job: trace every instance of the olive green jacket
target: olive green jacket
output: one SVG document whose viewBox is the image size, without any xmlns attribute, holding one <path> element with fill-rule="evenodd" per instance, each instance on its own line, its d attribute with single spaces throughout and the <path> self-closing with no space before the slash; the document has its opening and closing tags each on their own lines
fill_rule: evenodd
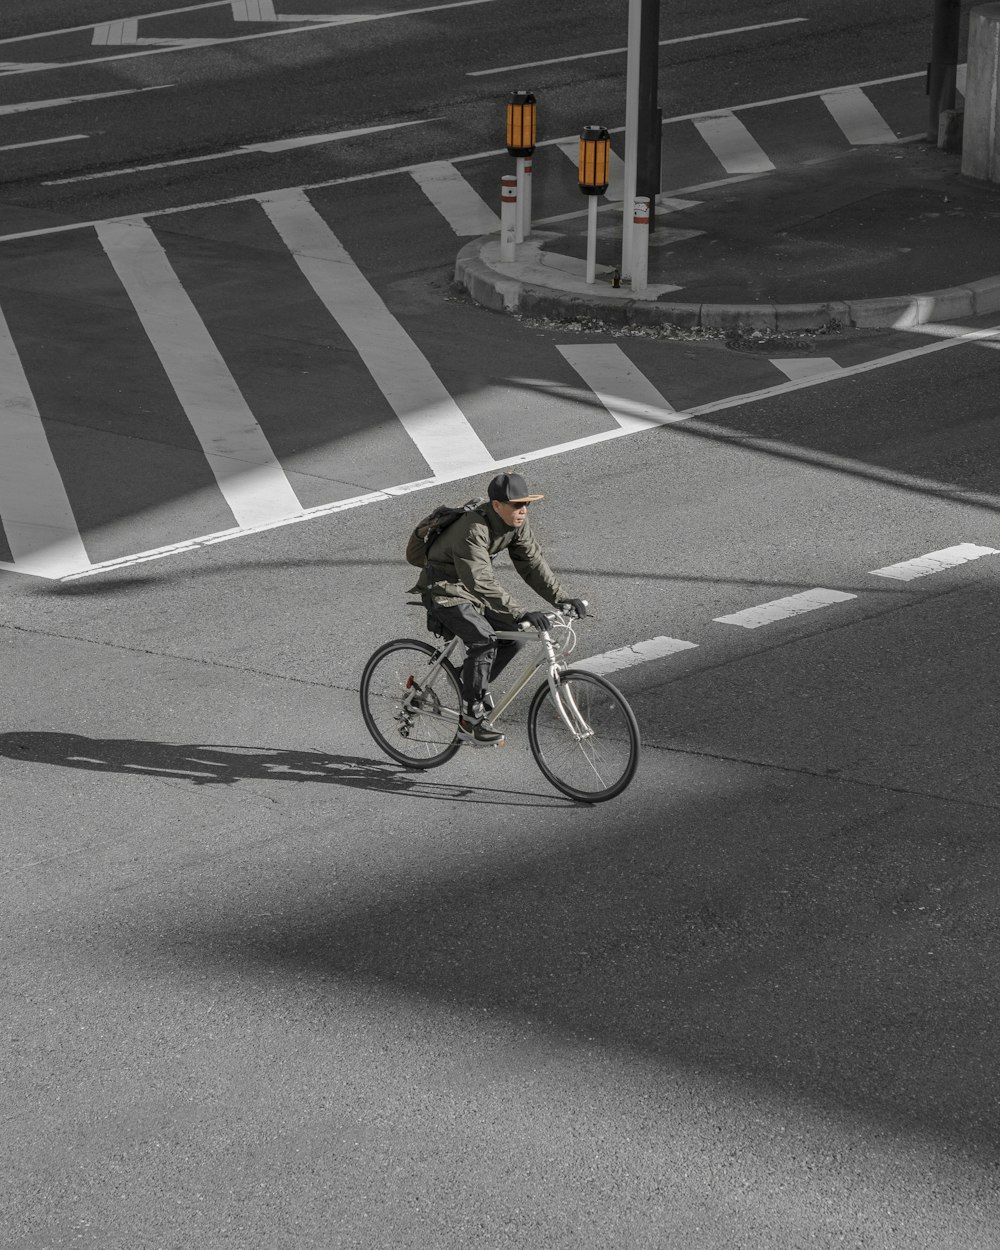
<svg viewBox="0 0 1000 1250">
<path fill-rule="evenodd" d="M 496 579 L 492 561 L 503 551 L 508 551 L 515 568 L 526 583 L 553 606 L 565 600 L 567 596 L 544 558 L 527 520 L 518 528 L 507 526 L 491 505 L 485 504 L 482 509 L 469 512 L 447 528 L 432 545 L 428 553 L 429 564 L 421 571 L 414 592 L 429 592 L 434 602 L 443 606 L 456 606 L 468 602 L 481 611 L 487 609 L 514 624 L 524 611 Z"/>
</svg>

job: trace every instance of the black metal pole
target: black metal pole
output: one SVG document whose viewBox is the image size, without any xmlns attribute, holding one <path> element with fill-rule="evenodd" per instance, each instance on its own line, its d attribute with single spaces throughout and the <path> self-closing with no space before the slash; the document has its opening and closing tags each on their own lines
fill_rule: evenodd
<svg viewBox="0 0 1000 1250">
<path fill-rule="evenodd" d="M 961 17 L 961 0 L 935 0 L 931 55 L 927 77 L 927 92 L 929 96 L 928 130 L 927 136 L 930 141 L 937 142 L 940 112 L 955 108 L 956 88 L 956 75 Z"/>
<path fill-rule="evenodd" d="M 661 114 L 658 107 L 658 73 L 660 22 L 660 0 L 641 0 L 638 94 L 636 194 L 650 198 L 650 232 L 654 229 L 656 196 L 660 190 Z M 626 206 L 627 211 L 631 211 L 631 206 Z"/>
</svg>

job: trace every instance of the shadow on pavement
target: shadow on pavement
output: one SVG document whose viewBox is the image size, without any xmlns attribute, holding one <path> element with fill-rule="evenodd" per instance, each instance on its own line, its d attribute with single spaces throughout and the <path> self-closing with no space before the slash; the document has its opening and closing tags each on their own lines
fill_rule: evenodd
<svg viewBox="0 0 1000 1250">
<path fill-rule="evenodd" d="M 155 777 L 163 780 L 188 781 L 193 785 L 232 785 L 244 779 L 329 784 L 425 799 L 511 806 L 565 807 L 568 802 L 558 796 L 431 782 L 421 772 L 408 771 L 387 761 L 303 749 L 292 750 L 213 744 L 177 744 L 145 740 L 92 738 L 77 734 L 45 731 L 15 731 L 0 734 L 0 757 L 86 770 Z"/>
</svg>

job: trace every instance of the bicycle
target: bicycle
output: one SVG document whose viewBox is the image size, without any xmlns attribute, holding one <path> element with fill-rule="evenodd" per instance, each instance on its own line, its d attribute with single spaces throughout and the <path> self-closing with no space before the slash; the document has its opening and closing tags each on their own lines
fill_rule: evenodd
<svg viewBox="0 0 1000 1250">
<path fill-rule="evenodd" d="M 529 746 L 542 773 L 555 788 L 571 799 L 591 803 L 609 800 L 623 792 L 635 775 L 642 743 L 635 715 L 621 692 L 606 679 L 583 668 L 568 667 L 566 659 L 576 647 L 575 617 L 568 612 L 548 612 L 549 628 L 496 631 L 497 638 L 539 642 L 544 654 L 528 668 L 485 719 L 491 728 L 539 672 L 546 669 L 546 680 L 537 688 L 528 709 Z M 458 669 L 451 660 L 460 642 L 454 635 L 438 645 L 415 639 L 395 639 L 380 646 L 364 665 L 360 689 L 361 710 L 366 726 L 379 747 L 394 760 L 410 768 L 428 769 L 445 764 L 461 747 L 458 737 L 462 698 Z"/>
</svg>

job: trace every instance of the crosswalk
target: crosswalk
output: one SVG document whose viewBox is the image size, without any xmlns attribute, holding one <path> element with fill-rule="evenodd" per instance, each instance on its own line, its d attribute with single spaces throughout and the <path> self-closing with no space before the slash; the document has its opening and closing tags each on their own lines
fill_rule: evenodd
<svg viewBox="0 0 1000 1250">
<path fill-rule="evenodd" d="M 67 577 L 191 543 L 198 536 L 249 532 L 401 491 L 486 472 L 527 457 L 659 426 L 737 394 L 841 369 L 834 357 L 801 361 L 747 357 L 717 374 L 692 367 L 665 342 L 656 365 L 640 367 L 628 342 L 553 343 L 510 321 L 425 295 L 427 271 L 446 274 L 459 240 L 497 229 L 496 191 L 507 157 L 490 153 L 185 209 L 0 237 L 0 569 L 48 577 Z M 728 110 L 664 125 L 664 159 L 674 185 L 720 181 L 785 165 L 802 151 L 801 129 L 820 117 L 834 121 L 840 147 L 903 138 L 925 103 L 906 77 L 876 87 L 817 93 L 766 109 Z M 536 156 L 535 221 L 581 210 L 573 172 L 575 144 L 554 140 Z"/>
</svg>

